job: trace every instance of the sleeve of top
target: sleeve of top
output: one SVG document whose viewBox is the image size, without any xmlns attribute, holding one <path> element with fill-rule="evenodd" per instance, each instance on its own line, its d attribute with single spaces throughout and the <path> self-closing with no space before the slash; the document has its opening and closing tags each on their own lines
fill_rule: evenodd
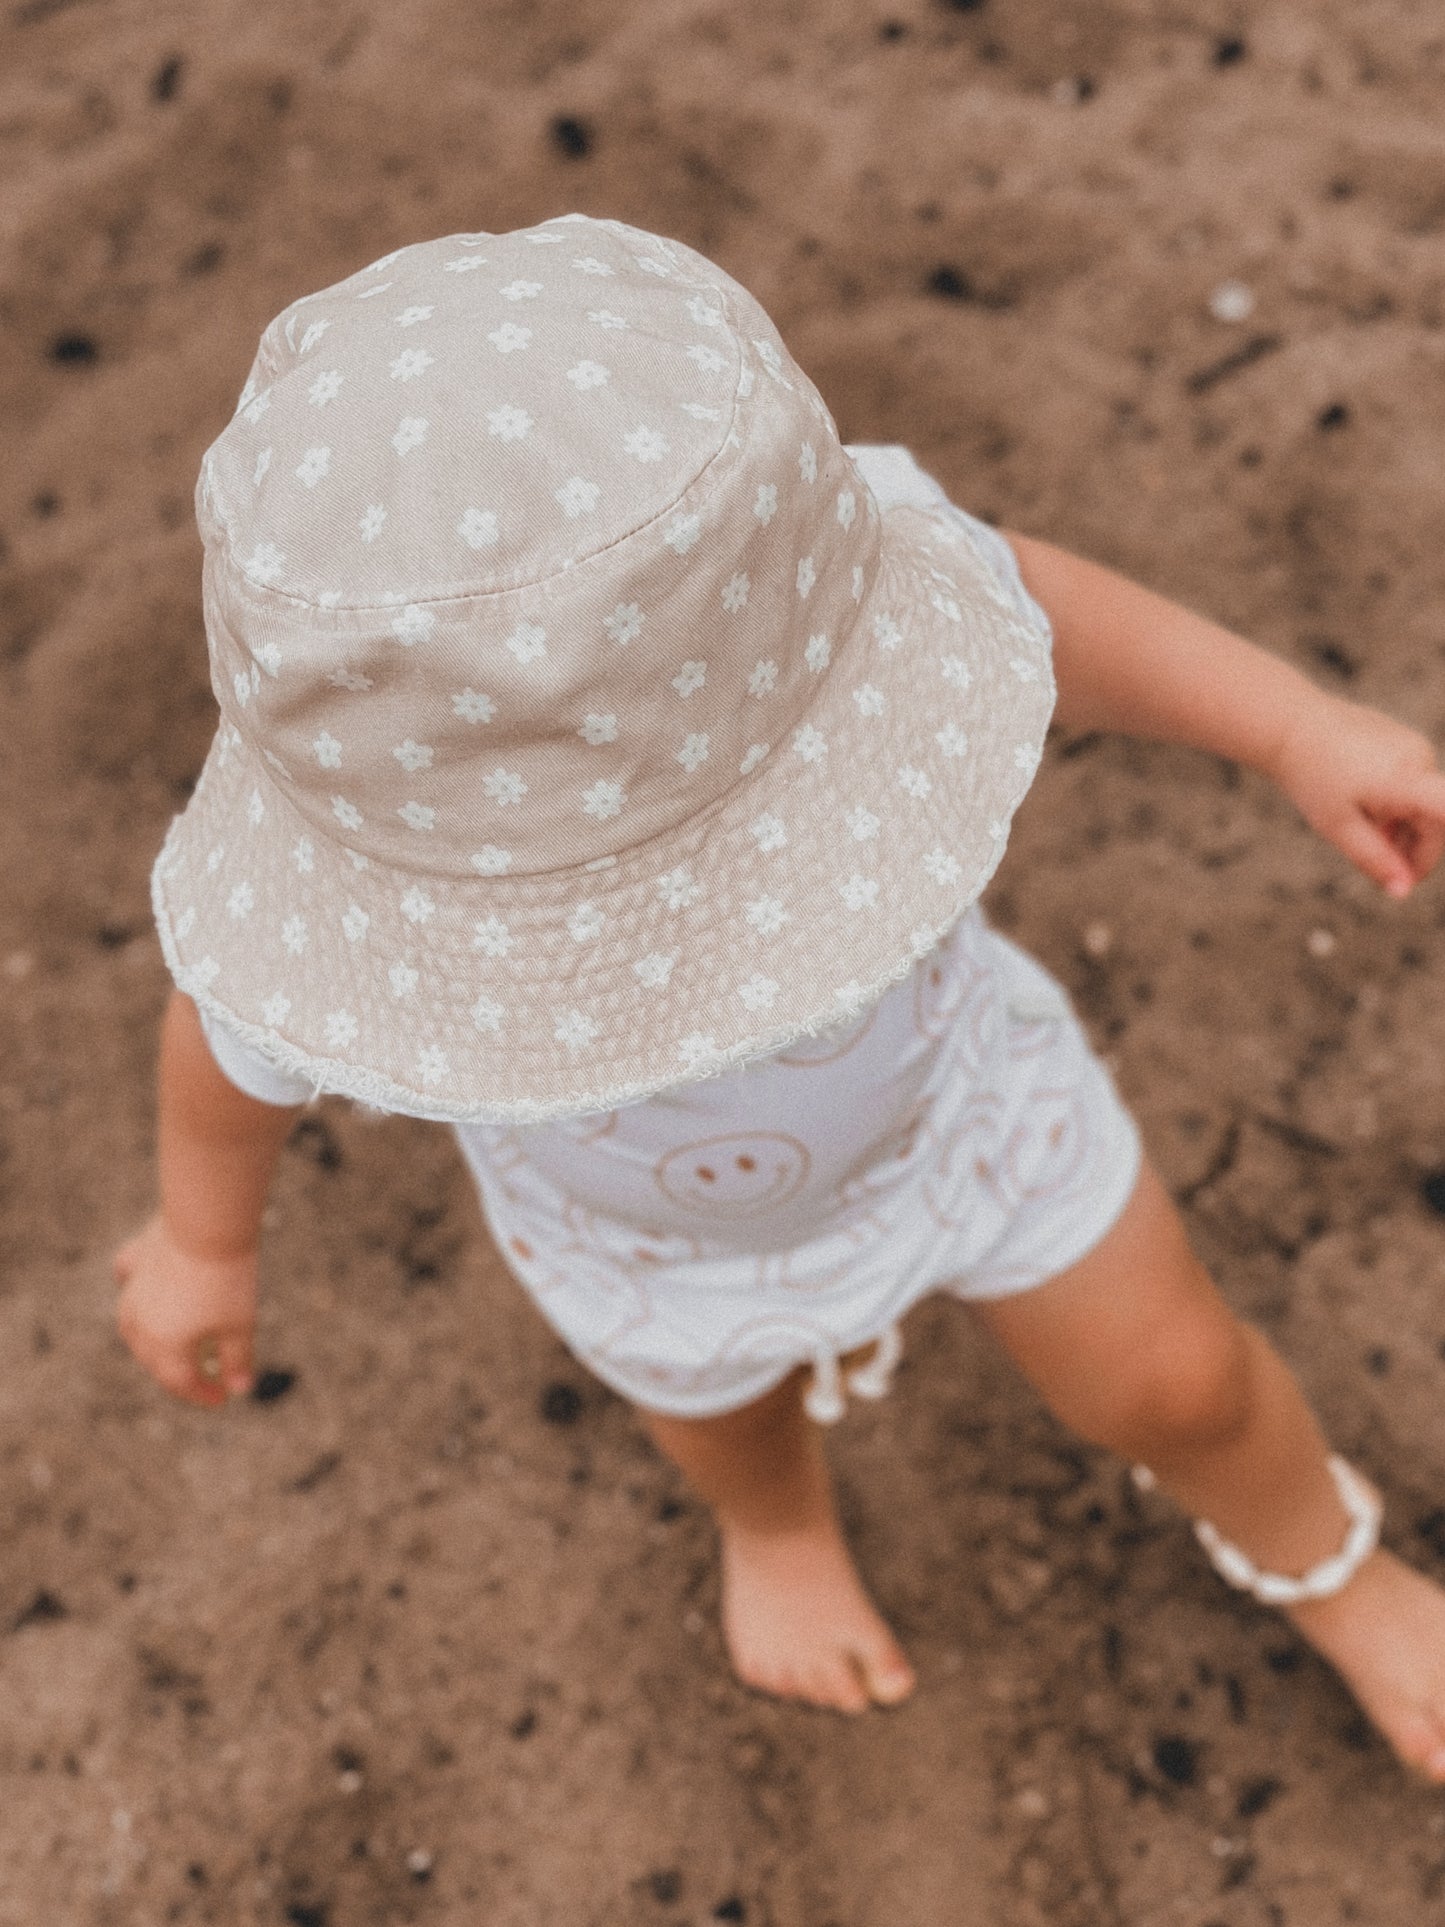
<svg viewBox="0 0 1445 1927">
<path fill-rule="evenodd" d="M 882 511 L 895 507 L 912 507 L 946 515 L 964 528 L 974 547 L 988 565 L 1013 608 L 1023 620 L 1049 636 L 1052 631 L 1046 614 L 1025 588 L 1011 546 L 996 529 L 952 503 L 939 483 L 919 465 L 909 450 L 901 445 L 849 445 L 848 451 Z"/>
<path fill-rule="evenodd" d="M 278 1070 L 203 1009 L 199 1013 L 202 1028 L 216 1064 L 229 1081 L 245 1093 L 265 1103 L 286 1106 L 306 1103 L 312 1095 L 312 1088 L 305 1080 Z"/>
</svg>

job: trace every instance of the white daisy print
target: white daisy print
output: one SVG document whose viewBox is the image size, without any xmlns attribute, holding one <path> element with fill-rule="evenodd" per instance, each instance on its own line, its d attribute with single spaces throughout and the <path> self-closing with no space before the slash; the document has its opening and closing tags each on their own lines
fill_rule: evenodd
<svg viewBox="0 0 1445 1927">
<path fill-rule="evenodd" d="M 775 485 L 765 484 L 758 487 L 753 512 L 756 518 L 765 526 L 771 522 L 777 512 L 777 489 Z"/>
<path fill-rule="evenodd" d="M 341 920 L 342 929 L 348 940 L 354 943 L 364 938 L 371 920 L 369 914 L 360 906 L 353 902 Z"/>
<path fill-rule="evenodd" d="M 855 872 L 839 888 L 839 893 L 848 909 L 852 911 L 876 907 L 879 889 L 878 881 Z"/>
<path fill-rule="evenodd" d="M 852 836 L 859 841 L 867 841 L 876 837 L 881 826 L 881 820 L 877 815 L 860 805 L 856 805 L 845 814 L 845 821 Z"/>
<path fill-rule="evenodd" d="M 768 752 L 768 745 L 762 744 L 752 744 L 746 752 L 739 765 L 739 774 L 748 775 L 766 756 Z"/>
<path fill-rule="evenodd" d="M 249 703 L 253 689 L 253 677 L 257 678 L 255 686 L 259 687 L 259 676 L 253 664 L 251 671 L 239 671 L 233 677 L 233 687 L 238 703 L 244 707 Z"/>
<path fill-rule="evenodd" d="M 496 712 L 496 705 L 490 696 L 478 692 L 468 687 L 452 695 L 453 709 L 458 718 L 472 724 L 485 724 L 492 720 Z"/>
<path fill-rule="evenodd" d="M 328 673 L 327 680 L 335 686 L 353 693 L 363 693 L 373 687 L 372 679 L 360 673 L 339 668 Z"/>
<path fill-rule="evenodd" d="M 641 463 L 649 463 L 657 461 L 669 451 L 670 445 L 659 432 L 649 426 L 637 426 L 624 437 L 623 444 L 625 450 Z"/>
<path fill-rule="evenodd" d="M 691 775 L 707 759 L 709 751 L 709 737 L 707 733 L 691 733 L 686 738 L 683 745 L 676 753 L 676 759 Z"/>
<path fill-rule="evenodd" d="M 342 758 L 342 744 L 324 729 L 313 741 L 311 746 L 319 766 L 323 768 L 339 768 Z"/>
<path fill-rule="evenodd" d="M 690 347 L 686 350 L 687 357 L 695 363 L 703 372 L 712 373 L 724 372 L 728 364 L 726 359 L 720 352 L 708 345 L 698 344 Z"/>
<path fill-rule="evenodd" d="M 358 531 L 363 542 L 371 545 L 379 536 L 387 519 L 387 511 L 383 505 L 371 505 L 364 511 L 358 522 Z"/>
<path fill-rule="evenodd" d="M 402 418 L 391 439 L 392 445 L 398 456 L 404 456 L 412 450 L 425 442 L 429 426 L 428 419 L 408 416 Z"/>
<path fill-rule="evenodd" d="M 777 683 L 779 671 L 777 663 L 769 659 L 763 659 L 758 661 L 750 675 L 747 686 L 750 694 L 756 697 L 760 697 L 772 691 Z"/>
<path fill-rule="evenodd" d="M 746 572 L 738 572 L 731 577 L 721 592 L 722 605 L 728 613 L 737 613 L 746 606 L 750 589 L 750 579 Z"/>
<path fill-rule="evenodd" d="M 395 381 L 408 382 L 420 376 L 433 364 L 434 358 L 429 351 L 419 348 L 403 350 L 390 364 L 390 374 Z"/>
<path fill-rule="evenodd" d="M 839 494 L 837 500 L 837 518 L 840 524 L 845 530 L 851 527 L 856 515 L 856 498 L 852 489 L 844 489 Z"/>
<path fill-rule="evenodd" d="M 694 1031 L 679 1041 L 678 1054 L 686 1068 L 695 1068 L 717 1054 L 716 1040 L 710 1035 Z"/>
<path fill-rule="evenodd" d="M 694 419 L 717 422 L 723 419 L 722 410 L 691 401 L 680 404 L 682 411 Z"/>
<path fill-rule="evenodd" d="M 934 881 L 942 885 L 956 885 L 962 878 L 962 866 L 954 855 L 937 846 L 922 859 L 922 865 L 927 875 Z"/>
<path fill-rule="evenodd" d="M 799 457 L 799 466 L 802 480 L 810 484 L 816 481 L 818 468 L 816 451 L 811 443 L 806 442 L 801 445 Z"/>
<path fill-rule="evenodd" d="M 951 621 L 958 622 L 962 620 L 962 611 L 956 599 L 935 589 L 929 598 L 933 607 Z"/>
<path fill-rule="evenodd" d="M 501 807 L 518 804 L 529 788 L 520 774 L 498 767 L 484 776 L 482 785 L 484 792 Z"/>
<path fill-rule="evenodd" d="M 567 378 L 581 394 L 606 384 L 610 378 L 610 372 L 607 367 L 593 360 L 585 359 L 576 364 L 567 371 Z"/>
<path fill-rule="evenodd" d="M 488 341 L 500 352 L 505 354 L 527 349 L 532 338 L 532 330 L 513 323 L 505 323 L 488 334 Z"/>
<path fill-rule="evenodd" d="M 692 318 L 699 326 L 716 327 L 721 325 L 723 317 L 720 309 L 708 303 L 699 296 L 693 296 L 688 303 L 688 311 Z"/>
<path fill-rule="evenodd" d="M 777 981 L 755 972 L 748 980 L 738 986 L 738 994 L 748 1010 L 754 1012 L 770 1009 L 775 1001 L 780 987 Z"/>
<path fill-rule="evenodd" d="M 353 831 L 363 827 L 364 819 L 359 809 L 346 798 L 334 794 L 331 799 L 333 814 L 343 828 Z"/>
<path fill-rule="evenodd" d="M 936 738 L 945 755 L 951 757 L 963 756 L 967 751 L 969 739 L 966 733 L 958 725 L 950 723 L 936 733 Z"/>
<path fill-rule="evenodd" d="M 252 827 L 258 827 L 264 819 L 265 813 L 265 802 L 258 790 L 253 789 L 247 803 L 247 818 Z"/>
<path fill-rule="evenodd" d="M 503 297 L 512 302 L 533 299 L 542 293 L 542 284 L 522 279 L 513 281 L 501 290 Z"/>
<path fill-rule="evenodd" d="M 604 620 L 604 627 L 613 641 L 623 647 L 635 639 L 641 630 L 644 618 L 640 607 L 635 603 L 619 603 Z"/>
<path fill-rule="evenodd" d="M 676 954 L 651 953 L 633 964 L 633 971 L 644 988 L 661 988 L 666 986 L 677 959 Z"/>
<path fill-rule="evenodd" d="M 967 663 L 958 655 L 946 655 L 940 659 L 940 666 L 945 679 L 953 686 L 966 692 L 972 685 L 972 673 Z"/>
<path fill-rule="evenodd" d="M 1015 767 L 1024 772 L 1031 772 L 1036 768 L 1039 759 L 1037 751 L 1031 745 L 1020 745 L 1015 748 L 1013 755 L 1013 760 Z"/>
<path fill-rule="evenodd" d="M 464 512 L 457 525 L 456 532 L 470 549 L 477 550 L 493 546 L 497 543 L 499 534 L 496 512 L 470 506 Z"/>
<path fill-rule="evenodd" d="M 259 488 L 261 483 L 269 469 L 273 458 L 273 448 L 268 445 L 258 454 L 253 473 L 253 487 Z"/>
<path fill-rule="evenodd" d="M 469 860 L 474 870 L 480 875 L 493 876 L 506 874 L 512 867 L 513 855 L 510 850 L 491 844 L 486 844 L 478 851 L 471 853 Z"/>
<path fill-rule="evenodd" d="M 556 1013 L 555 1038 L 575 1054 L 586 1047 L 597 1034 L 597 1023 L 578 1010 L 574 1009 L 569 1011 Z"/>
<path fill-rule="evenodd" d="M 614 781 L 600 779 L 582 793 L 582 806 L 584 813 L 598 821 L 605 821 L 619 814 L 624 803 L 624 793 L 620 784 Z"/>
<path fill-rule="evenodd" d="M 816 673 L 827 667 L 831 654 L 830 640 L 824 632 L 810 637 L 805 649 L 805 657 L 808 667 Z"/>
<path fill-rule="evenodd" d="M 864 572 L 861 565 L 854 565 L 852 572 L 851 592 L 853 600 L 857 603 L 861 601 L 864 589 Z"/>
<path fill-rule="evenodd" d="M 335 400 L 341 389 L 343 382 L 342 372 L 333 369 L 318 374 L 308 389 L 308 400 L 312 406 L 321 407 Z"/>
<path fill-rule="evenodd" d="M 477 1030 L 487 1034 L 496 1034 L 501 1030 L 505 1014 L 503 1006 L 485 995 L 480 995 L 472 1007 L 470 1013 Z"/>
<path fill-rule="evenodd" d="M 618 731 L 617 716 L 612 713 L 587 713 L 577 733 L 590 745 L 599 746 L 613 742 L 617 739 Z"/>
<path fill-rule="evenodd" d="M 492 957 L 506 957 L 514 946 L 515 941 L 507 924 L 494 914 L 475 923 L 472 947 Z"/>
<path fill-rule="evenodd" d="M 610 265 L 594 257 L 589 256 L 575 259 L 572 264 L 578 271 L 591 275 L 602 277 L 612 276 L 615 271 Z"/>
<path fill-rule="evenodd" d="M 788 840 L 783 822 L 772 812 L 763 812 L 749 826 L 750 832 L 756 840 L 759 851 L 765 853 L 784 847 Z"/>
<path fill-rule="evenodd" d="M 668 908 L 675 911 L 689 907 L 701 896 L 702 890 L 691 869 L 684 864 L 664 874 L 658 881 L 658 891 L 660 899 Z"/>
<path fill-rule="evenodd" d="M 354 1041 L 359 1032 L 359 1022 L 349 1010 L 341 1009 L 327 1014 L 324 1021 L 325 1041 L 331 1048 L 344 1049 Z"/>
<path fill-rule="evenodd" d="M 815 565 L 812 556 L 805 556 L 798 562 L 796 578 L 797 590 L 800 599 L 806 600 L 817 579 Z"/>
<path fill-rule="evenodd" d="M 419 981 L 419 973 L 415 967 L 404 961 L 399 961 L 389 966 L 388 979 L 393 995 L 398 998 L 410 996 L 415 992 Z"/>
<path fill-rule="evenodd" d="M 701 532 L 701 520 L 697 514 L 678 514 L 673 520 L 664 534 L 664 540 L 679 556 L 687 553 L 699 540 Z"/>
<path fill-rule="evenodd" d="M 292 860 L 299 874 L 309 874 L 313 872 L 315 852 L 311 839 L 303 836 L 298 841 L 291 852 Z"/>
<path fill-rule="evenodd" d="M 672 686 L 681 697 L 686 698 L 705 685 L 706 677 L 706 662 L 699 660 L 690 660 L 683 663 L 679 673 L 672 680 Z"/>
<path fill-rule="evenodd" d="M 554 492 L 554 497 L 568 518 L 573 519 L 595 510 L 601 491 L 597 484 L 574 475 Z"/>
<path fill-rule="evenodd" d="M 330 473 L 331 451 L 329 447 L 317 446 L 308 449 L 295 472 L 296 476 L 308 488 L 313 488 Z"/>
<path fill-rule="evenodd" d="M 782 368 L 782 358 L 774 344 L 766 339 L 754 338 L 753 345 L 769 374 L 778 375 Z"/>
<path fill-rule="evenodd" d="M 270 394 L 267 390 L 254 397 L 242 410 L 248 422 L 253 425 L 257 424 L 270 406 Z"/>
<path fill-rule="evenodd" d="M 862 716 L 869 717 L 881 715 L 885 707 L 885 699 L 882 692 L 873 685 L 866 683 L 857 687 L 853 692 L 853 698 Z"/>
<path fill-rule="evenodd" d="M 576 905 L 569 917 L 567 927 L 570 934 L 576 942 L 590 942 L 600 935 L 605 923 L 605 916 L 592 901 L 583 901 Z"/>
<path fill-rule="evenodd" d="M 400 909 L 409 922 L 420 925 L 429 922 L 436 912 L 436 905 L 420 886 L 414 885 L 400 899 Z"/>
<path fill-rule="evenodd" d="M 779 899 L 768 895 L 764 895 L 746 904 L 745 917 L 750 926 L 762 936 L 769 937 L 777 934 L 788 919 L 788 913 Z"/>
<path fill-rule="evenodd" d="M 794 732 L 793 745 L 800 757 L 807 763 L 817 763 L 822 761 L 827 752 L 827 741 L 812 724 L 805 724 Z"/>
<path fill-rule="evenodd" d="M 288 952 L 293 955 L 300 955 L 304 953 L 309 939 L 309 931 L 305 918 L 294 914 L 283 923 L 281 933 L 282 942 Z"/>
<path fill-rule="evenodd" d="M 398 808 L 397 813 L 408 826 L 414 830 L 422 832 L 430 832 L 436 827 L 436 809 L 413 800 Z"/>
<path fill-rule="evenodd" d="M 449 1070 L 449 1062 L 444 1052 L 436 1044 L 423 1047 L 416 1060 L 418 1074 L 424 1085 L 431 1087 L 445 1079 Z"/>
<path fill-rule="evenodd" d="M 271 1027 L 278 1027 L 284 1023 L 292 1007 L 290 998 L 282 993 L 275 993 L 264 1001 L 261 1007 L 261 1014 L 264 1023 Z"/>
<path fill-rule="evenodd" d="M 546 632 L 538 626 L 520 620 L 512 633 L 505 640 L 504 645 L 514 656 L 520 664 L 525 665 L 546 654 L 545 643 Z"/>
<path fill-rule="evenodd" d="M 1040 672 L 1037 663 L 1024 658 L 1016 657 L 1009 660 L 1009 668 L 1020 682 L 1031 683 L 1037 680 Z"/>
<path fill-rule="evenodd" d="M 321 318 L 311 322 L 303 333 L 297 354 L 304 355 L 318 344 L 331 325 L 327 319 Z"/>
<path fill-rule="evenodd" d="M 445 271 L 458 274 L 476 271 L 486 263 L 487 257 L 476 255 L 455 257 L 443 264 Z"/>
<path fill-rule="evenodd" d="M 639 270 L 662 278 L 669 278 L 672 270 L 663 262 L 651 257 L 643 256 L 633 257 L 634 263 Z"/>
<path fill-rule="evenodd" d="M 408 328 L 419 324 L 430 318 L 434 310 L 431 305 L 411 305 L 395 316 L 396 325 Z"/>
<path fill-rule="evenodd" d="M 605 310 L 588 311 L 587 319 L 595 325 L 607 330 L 619 330 L 628 328 L 628 324 L 625 318 Z"/>
<path fill-rule="evenodd" d="M 224 859 L 225 853 L 225 844 L 218 844 L 209 851 L 206 860 L 206 870 L 208 874 L 214 874 Z"/>
<path fill-rule="evenodd" d="M 255 905 L 255 894 L 250 882 L 240 881 L 232 889 L 227 900 L 227 909 L 230 916 L 239 921 L 249 915 Z"/>
<path fill-rule="evenodd" d="M 903 639 L 902 630 L 894 618 L 882 613 L 874 619 L 874 636 L 880 647 L 889 651 L 896 649 Z"/>
<path fill-rule="evenodd" d="M 898 784 L 905 792 L 916 799 L 926 798 L 931 792 L 932 788 L 931 780 L 926 773 L 910 765 L 903 765 L 898 771 Z"/>
<path fill-rule="evenodd" d="M 511 405 L 505 405 L 487 412 L 489 434 L 503 441 L 508 442 L 524 439 L 533 428 L 533 420 L 525 410 Z"/>
<path fill-rule="evenodd" d="M 428 638 L 436 626 L 437 618 L 435 612 L 415 604 L 408 604 L 391 624 L 392 632 L 404 647 L 411 647 Z"/>
</svg>

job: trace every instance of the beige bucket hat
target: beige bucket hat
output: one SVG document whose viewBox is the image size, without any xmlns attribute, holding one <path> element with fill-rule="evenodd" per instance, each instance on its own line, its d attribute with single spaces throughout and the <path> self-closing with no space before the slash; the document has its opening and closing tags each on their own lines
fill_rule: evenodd
<svg viewBox="0 0 1445 1927">
<path fill-rule="evenodd" d="M 172 826 L 153 873 L 154 907 L 165 956 L 180 988 L 277 1067 L 389 1109 L 471 1121 L 522 1122 L 611 1107 L 745 1062 L 854 1017 L 936 942 L 988 881 L 1036 768 L 1053 697 L 1046 630 L 1020 613 L 987 557 L 950 513 L 878 509 L 818 395 L 747 291 L 691 249 L 620 224 L 571 215 L 510 235 L 468 234 L 408 247 L 287 310 L 267 328 L 235 417 L 205 456 L 197 489 L 207 634 L 222 723 L 192 799 Z"/>
</svg>

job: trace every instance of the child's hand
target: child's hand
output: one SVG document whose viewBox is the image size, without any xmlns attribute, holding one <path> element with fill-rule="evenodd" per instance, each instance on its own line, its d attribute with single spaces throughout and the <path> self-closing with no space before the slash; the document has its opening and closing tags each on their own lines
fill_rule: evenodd
<svg viewBox="0 0 1445 1927">
<path fill-rule="evenodd" d="M 1300 714 L 1283 739 L 1271 773 L 1308 823 L 1391 896 L 1402 899 L 1433 869 L 1445 845 L 1445 775 L 1439 770 L 1433 745 L 1422 734 L 1369 707 L 1323 695 Z"/>
<path fill-rule="evenodd" d="M 229 1395 L 248 1392 L 252 1382 L 252 1352 L 257 1290 L 256 1253 L 218 1259 L 193 1255 L 176 1244 L 159 1212 L 115 1255 L 114 1274 L 122 1288 L 117 1307 L 118 1331 L 137 1360 L 162 1386 L 183 1400 L 210 1407 L 223 1405 Z"/>
</svg>

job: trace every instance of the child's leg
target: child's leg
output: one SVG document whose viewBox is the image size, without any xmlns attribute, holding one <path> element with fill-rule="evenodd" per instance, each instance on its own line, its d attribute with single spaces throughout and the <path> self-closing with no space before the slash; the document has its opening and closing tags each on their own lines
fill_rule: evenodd
<svg viewBox="0 0 1445 1927">
<path fill-rule="evenodd" d="M 736 1412 L 701 1421 L 642 1413 L 651 1435 L 713 1509 L 722 1537 L 723 1629 L 738 1677 L 763 1690 L 850 1712 L 903 1699 L 915 1683 L 911 1669 L 865 1590 L 841 1534 L 818 1429 L 803 1412 L 801 1374 L 795 1373 L 771 1393 Z"/>
<path fill-rule="evenodd" d="M 1348 1523 L 1327 1469 L 1325 1441 L 1294 1380 L 1261 1335 L 1234 1317 L 1189 1249 L 1180 1222 L 1156 1178 L 1148 1169 L 1117 1226 L 1083 1260 L 1038 1289 L 973 1307 L 1059 1417 L 1085 1437 L 1149 1467 L 1187 1512 L 1209 1520 L 1264 1569 L 1296 1575 L 1339 1551 Z M 1339 1594 L 1289 1611 L 1300 1630 L 1337 1667 L 1404 1760 L 1445 1781 L 1445 1593 L 1380 1550 Z"/>
</svg>

